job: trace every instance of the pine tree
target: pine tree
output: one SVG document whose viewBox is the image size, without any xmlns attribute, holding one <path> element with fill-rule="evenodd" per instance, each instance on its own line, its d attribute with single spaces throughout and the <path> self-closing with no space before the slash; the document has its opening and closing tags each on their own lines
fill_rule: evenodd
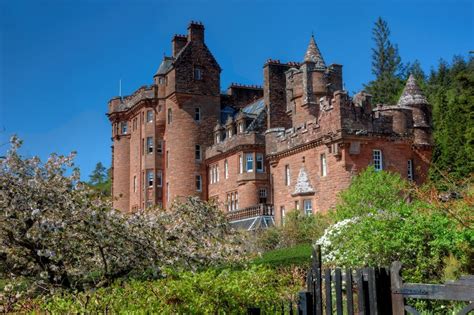
<svg viewBox="0 0 474 315">
<path fill-rule="evenodd" d="M 88 182 L 92 185 L 101 184 L 106 180 L 107 172 L 106 174 L 106 169 L 101 162 L 98 162 L 95 168 L 90 176 L 90 181 Z"/>
<path fill-rule="evenodd" d="M 397 46 L 390 41 L 390 30 L 386 21 L 385 22 L 380 16 L 375 23 L 372 33 L 375 46 L 372 50 L 372 73 L 376 78 L 364 87 L 366 90 L 373 95 L 374 104 L 382 103 L 383 104 L 395 104 L 399 95 L 403 88 L 402 77 L 404 72 L 404 68 L 399 55 Z"/>
</svg>

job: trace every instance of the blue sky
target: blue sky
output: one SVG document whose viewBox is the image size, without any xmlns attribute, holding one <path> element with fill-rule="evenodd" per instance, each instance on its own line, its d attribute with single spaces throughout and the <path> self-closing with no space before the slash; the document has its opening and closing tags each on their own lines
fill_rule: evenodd
<svg viewBox="0 0 474 315">
<path fill-rule="evenodd" d="M 189 20 L 201 20 L 206 28 L 206 43 L 222 67 L 221 88 L 225 89 L 231 82 L 262 84 L 262 65 L 268 57 L 285 61 L 301 61 L 312 32 L 327 63 L 342 63 L 346 88 L 351 92 L 360 90 L 363 84 L 371 80 L 370 60 L 372 43 L 371 30 L 376 17 L 381 16 L 388 22 L 392 32 L 391 41 L 398 44 L 403 63 L 419 59 L 425 71 L 437 65 L 439 58 L 450 60 L 455 54 L 467 56 L 469 50 L 474 50 L 474 6 L 472 0 L 446 1 L 413 0 L 321 1 L 150 1 L 64 0 L 46 1 L 0 0 L 0 155 L 4 155 L 8 147 L 5 143 L 11 134 L 17 134 L 24 140 L 23 155 L 39 155 L 43 160 L 52 152 L 66 154 L 71 151 L 79 152 L 75 163 L 81 168 L 82 176 L 85 180 L 98 161 L 110 166 L 111 154 L 110 126 L 105 115 L 108 99 L 118 94 L 120 78 L 124 95 L 129 94 L 142 85 L 152 83 L 152 77 L 164 54 L 171 54 L 171 37 L 176 33 L 185 33 Z"/>
</svg>

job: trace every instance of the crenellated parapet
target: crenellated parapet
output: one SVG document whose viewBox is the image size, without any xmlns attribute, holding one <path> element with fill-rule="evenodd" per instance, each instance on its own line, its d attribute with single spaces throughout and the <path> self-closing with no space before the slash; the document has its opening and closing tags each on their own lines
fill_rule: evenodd
<svg viewBox="0 0 474 315">
<path fill-rule="evenodd" d="M 143 85 L 132 94 L 128 96 L 122 97 L 115 97 L 110 100 L 108 105 L 109 109 L 109 114 L 117 112 L 125 112 L 137 105 L 140 101 L 148 99 L 155 99 L 157 90 L 155 85 L 149 85 L 151 86 Z"/>
</svg>

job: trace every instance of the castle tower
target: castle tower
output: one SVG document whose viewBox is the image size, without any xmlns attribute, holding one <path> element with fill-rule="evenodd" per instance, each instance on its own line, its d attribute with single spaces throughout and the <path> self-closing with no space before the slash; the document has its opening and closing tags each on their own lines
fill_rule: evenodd
<svg viewBox="0 0 474 315">
<path fill-rule="evenodd" d="M 412 108 L 414 136 L 414 144 L 419 146 L 432 145 L 430 119 L 431 121 L 430 114 L 429 105 L 427 100 L 423 93 L 417 84 L 413 75 L 410 75 L 408 79 L 402 94 L 398 102 L 398 106 L 408 107 Z"/>
<path fill-rule="evenodd" d="M 213 143 L 213 128 L 220 115 L 220 67 L 204 42 L 204 26 L 198 22 L 191 22 L 188 27 L 187 41 L 183 47 L 182 37 L 175 38 L 173 45 L 175 54 L 170 68 L 166 75 L 166 97 L 165 101 L 166 121 L 166 128 L 164 133 L 165 147 L 165 164 L 164 205 L 168 206 L 174 199 L 184 196 L 197 196 L 203 199 L 207 199 L 207 174 L 204 162 L 205 158 L 205 148 Z"/>
</svg>

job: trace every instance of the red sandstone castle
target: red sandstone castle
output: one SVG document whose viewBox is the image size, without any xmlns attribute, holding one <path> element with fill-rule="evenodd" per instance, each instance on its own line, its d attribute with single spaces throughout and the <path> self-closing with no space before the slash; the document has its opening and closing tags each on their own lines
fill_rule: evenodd
<svg viewBox="0 0 474 315">
<path fill-rule="evenodd" d="M 132 211 L 154 205 L 166 207 L 175 199 L 182 196 L 197 196 L 205 200 L 215 199 L 233 223 L 249 229 L 281 222 L 287 212 L 295 209 L 308 214 L 329 209 L 335 205 L 337 193 L 349 185 L 352 176 L 368 166 L 400 173 L 404 177 L 420 184 L 426 177 L 432 150 L 430 115 L 427 101 L 411 76 L 397 105 L 371 105 L 371 95 L 361 92 L 351 97 L 343 88 L 342 66 L 336 63 L 327 66 L 312 36 L 302 62 L 283 63 L 270 59 L 264 65 L 264 87 L 232 84 L 224 95 L 220 90 L 220 66 L 205 43 L 202 23 L 190 22 L 187 35 L 175 35 L 172 40 L 172 56 L 164 58 L 155 75 L 152 85 L 142 87 L 128 97 L 116 97 L 110 100 L 108 116 L 112 125 L 113 206 L 123 211 Z"/>
</svg>

